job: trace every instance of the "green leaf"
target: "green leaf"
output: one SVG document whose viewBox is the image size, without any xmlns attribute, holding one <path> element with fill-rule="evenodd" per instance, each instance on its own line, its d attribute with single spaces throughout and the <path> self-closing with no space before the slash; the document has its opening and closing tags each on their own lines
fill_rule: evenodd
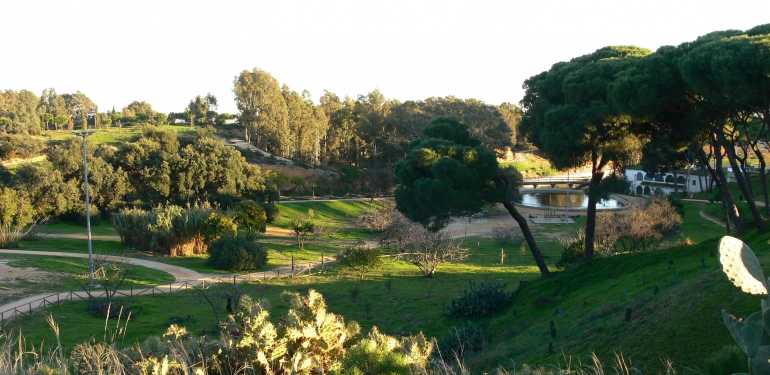
<svg viewBox="0 0 770 375">
<path fill-rule="evenodd" d="M 759 347 L 756 353 L 750 360 L 751 374 L 770 374 L 770 346 L 765 346 Z"/>
<path fill-rule="evenodd" d="M 741 320 L 723 310 L 722 312 L 723 322 L 733 338 L 741 349 L 746 353 L 748 357 L 753 357 L 762 344 L 765 338 L 765 334 L 763 327 L 762 316 L 760 312 L 755 313 L 746 318 Z"/>
</svg>

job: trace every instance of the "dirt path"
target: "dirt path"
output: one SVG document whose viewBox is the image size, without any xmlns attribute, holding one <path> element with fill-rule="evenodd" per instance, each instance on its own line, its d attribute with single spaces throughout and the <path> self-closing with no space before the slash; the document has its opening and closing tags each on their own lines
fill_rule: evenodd
<svg viewBox="0 0 770 375">
<path fill-rule="evenodd" d="M 201 278 L 202 274 L 184 267 L 177 266 L 151 260 L 110 255 L 96 255 L 97 258 L 112 262 L 124 263 L 148 268 L 165 272 L 173 276 L 177 280 L 185 280 Z M 60 252 L 0 249 L 0 254 L 7 254 L 31 256 L 40 256 L 63 257 L 87 259 L 89 254 L 84 253 Z"/>
<path fill-rule="evenodd" d="M 699 211 L 699 216 L 704 219 L 724 228 L 726 224 L 722 221 L 706 213 L 702 210 Z"/>
<path fill-rule="evenodd" d="M 235 279 L 248 280 L 266 280 L 286 275 L 293 271 L 291 266 L 280 267 L 275 269 L 247 274 L 205 275 L 186 268 L 149 260 L 117 256 L 100 255 L 99 258 L 111 261 L 141 266 L 167 272 L 175 278 L 175 282 L 161 286 L 142 289 L 145 294 L 153 293 L 151 295 L 170 293 L 209 283 L 228 282 Z M 60 301 L 88 299 L 90 295 L 84 291 L 70 292 L 46 293 L 40 293 L 0 305 L 0 321 L 6 321 L 14 318 L 23 313 L 31 312 Z M 78 253 L 40 251 L 11 250 L 0 249 L 0 254 L 18 254 L 36 256 L 50 256 L 80 258 L 87 258 L 88 254 Z M 317 267 L 320 264 L 307 262 L 295 265 L 293 272 L 299 272 Z M 115 298 L 133 295 L 141 295 L 141 291 L 131 289 L 118 291 Z M 91 291 L 90 296 L 98 298 L 106 295 L 104 291 Z M 330 264 L 336 260 L 332 257 L 328 257 L 325 264 Z"/>
</svg>

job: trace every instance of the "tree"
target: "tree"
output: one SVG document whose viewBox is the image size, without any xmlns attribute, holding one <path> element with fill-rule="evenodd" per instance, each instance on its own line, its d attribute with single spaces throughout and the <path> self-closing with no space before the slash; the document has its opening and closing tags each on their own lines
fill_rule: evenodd
<svg viewBox="0 0 770 375">
<path fill-rule="evenodd" d="M 17 91 L 7 90 L 0 93 L 0 132 L 34 134 L 39 134 L 41 130 L 41 117 L 38 108 L 39 100 L 36 95 L 29 91 L 25 90 Z"/>
<path fill-rule="evenodd" d="M 450 238 L 443 232 L 430 232 L 423 229 L 409 232 L 416 235 L 407 239 L 400 251 L 395 256 L 402 260 L 415 265 L 425 277 L 433 277 L 436 271 L 440 265 L 449 262 L 458 262 L 468 257 L 468 251 L 461 244 L 459 240 L 454 240 Z"/>
<path fill-rule="evenodd" d="M 25 191 L 34 210 L 35 216 L 41 218 L 62 215 L 70 212 L 80 204 L 79 195 L 80 188 L 75 180 L 71 180 L 67 181 L 59 170 L 40 166 L 32 164 L 21 166 L 15 173 L 13 184 L 17 189 Z"/>
<path fill-rule="evenodd" d="M 195 126 L 197 124 L 206 126 L 209 125 L 213 125 L 215 119 L 217 115 L 216 111 L 217 103 L 217 98 L 210 93 L 202 97 L 200 95 L 191 100 L 186 109 L 185 112 L 191 126 Z"/>
<path fill-rule="evenodd" d="M 515 104 L 506 102 L 501 104 L 497 107 L 499 112 L 505 122 L 511 133 L 510 140 L 511 145 L 514 146 L 518 145 L 519 141 L 519 126 L 523 113 L 520 107 Z"/>
<path fill-rule="evenodd" d="M 467 128 L 456 120 L 436 119 L 425 129 L 423 138 L 413 142 L 405 158 L 397 163 L 395 169 L 397 184 L 395 195 L 398 210 L 408 218 L 422 224 L 434 233 L 444 227 L 452 216 L 466 216 L 478 212 L 487 204 L 501 203 L 519 226 L 542 275 L 548 275 L 548 269 L 525 219 L 518 211 L 513 203 L 521 177 L 513 168 L 503 169 L 498 167 L 495 154 L 470 135 Z"/>
<path fill-rule="evenodd" d="M 26 227 L 35 222 L 36 218 L 34 214 L 35 210 L 32 206 L 28 197 L 24 190 L 17 190 L 6 187 L 0 187 L 0 246 L 4 246 L 24 236 Z"/>
<path fill-rule="evenodd" d="M 639 57 L 647 55 L 649 51 L 635 47 L 620 46 L 602 48 L 591 54 L 579 57 L 567 62 L 557 63 L 549 70 L 528 79 L 525 83 L 525 96 L 522 102 L 524 112 L 522 127 L 532 141 L 558 169 L 580 167 L 587 163 L 591 164 L 591 178 L 589 183 L 585 243 L 586 257 L 591 258 L 593 254 L 596 217 L 596 206 L 602 194 L 601 184 L 605 167 L 610 166 L 618 168 L 626 155 L 639 149 L 642 145 L 632 132 L 633 118 L 617 110 L 609 100 L 608 91 L 617 74 Z"/>
<path fill-rule="evenodd" d="M 350 269 L 360 274 L 360 278 L 363 280 L 366 273 L 380 266 L 382 263 L 380 256 L 380 252 L 375 248 L 368 248 L 362 241 L 346 248 L 338 255 L 338 260 L 342 266 Z"/>
<path fill-rule="evenodd" d="M 123 108 L 121 112 L 123 119 L 129 123 L 147 123 L 155 125 L 161 124 L 166 122 L 166 118 L 164 114 L 155 112 L 150 103 L 143 101 L 133 101 L 127 106 Z"/>
<path fill-rule="evenodd" d="M 290 225 L 295 235 L 298 247 L 301 251 L 304 247 L 306 237 L 313 233 L 315 230 L 314 216 L 314 212 L 311 208 L 305 217 L 297 217 L 292 220 Z"/>
<path fill-rule="evenodd" d="M 269 73 L 256 68 L 250 71 L 245 69 L 234 81 L 234 91 L 236 98 L 236 103 L 240 113 L 241 122 L 244 127 L 246 140 L 267 151 L 282 156 L 288 156 L 288 143 L 290 132 L 288 126 L 288 110 L 277 81 Z M 251 139 L 252 134 L 256 137 Z"/>
</svg>

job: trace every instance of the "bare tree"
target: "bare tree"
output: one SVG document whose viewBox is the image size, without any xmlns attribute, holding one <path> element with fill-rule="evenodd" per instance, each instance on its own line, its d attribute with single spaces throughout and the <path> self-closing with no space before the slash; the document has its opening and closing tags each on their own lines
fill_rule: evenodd
<svg viewBox="0 0 770 375">
<path fill-rule="evenodd" d="M 451 239 L 446 233 L 440 232 L 431 232 L 424 229 L 419 225 L 411 223 L 410 228 L 407 228 L 402 232 L 403 236 L 399 238 L 400 246 L 397 251 L 393 256 L 397 258 L 410 263 L 418 267 L 422 274 L 426 277 L 433 277 L 438 267 L 443 263 L 460 261 L 468 257 L 468 253 L 467 249 L 461 246 L 461 241 Z"/>
</svg>

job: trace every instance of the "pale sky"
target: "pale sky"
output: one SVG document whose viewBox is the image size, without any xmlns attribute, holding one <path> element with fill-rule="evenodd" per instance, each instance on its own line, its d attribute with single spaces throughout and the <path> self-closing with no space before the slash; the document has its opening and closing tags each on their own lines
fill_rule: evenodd
<svg viewBox="0 0 770 375">
<path fill-rule="evenodd" d="M 106 0 L 84 1 L 4 0 L 0 5 L 0 33 L 3 47 L 0 59 L 0 89 L 28 89 L 38 94 L 48 86 L 60 93 L 82 90 L 104 110 L 114 107 L 119 110 L 133 100 L 145 100 L 162 112 L 179 111 L 196 95 L 211 92 L 220 100 L 220 111 L 236 112 L 231 86 L 234 78 L 241 70 L 260 67 L 297 91 L 307 89 L 316 101 L 324 89 L 354 97 L 377 88 L 387 97 L 402 100 L 451 95 L 463 98 L 477 98 L 493 104 L 522 99 L 522 81 L 560 61 L 584 54 L 606 45 L 631 44 L 653 49 L 663 45 L 675 45 L 714 30 L 744 29 L 770 21 L 770 0 L 685 0 L 463 1 L 326 0 L 288 1 L 232 1 Z"/>
</svg>

